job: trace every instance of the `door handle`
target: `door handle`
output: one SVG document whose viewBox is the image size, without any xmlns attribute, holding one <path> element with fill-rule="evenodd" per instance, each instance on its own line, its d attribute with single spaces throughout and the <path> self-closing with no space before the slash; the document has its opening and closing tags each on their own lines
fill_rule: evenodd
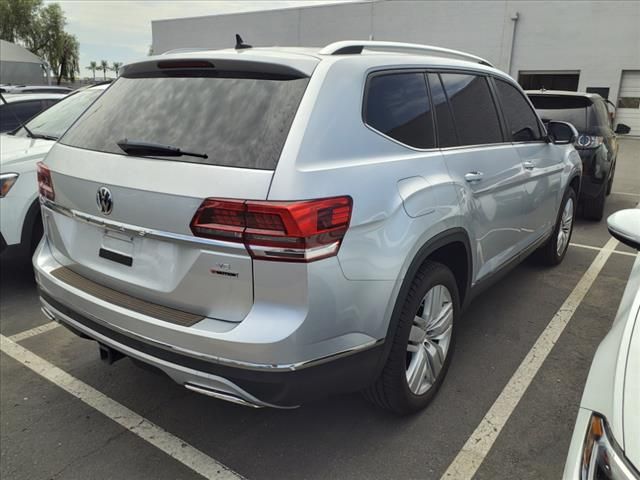
<svg viewBox="0 0 640 480">
<path fill-rule="evenodd" d="M 476 182 L 482 180 L 484 174 L 481 172 L 477 171 L 473 171 L 465 174 L 464 177 L 466 181 L 471 183 Z"/>
<path fill-rule="evenodd" d="M 525 161 L 524 163 L 523 161 L 523 165 L 526 170 L 533 170 L 536 166 L 533 162 L 529 161 Z"/>
</svg>

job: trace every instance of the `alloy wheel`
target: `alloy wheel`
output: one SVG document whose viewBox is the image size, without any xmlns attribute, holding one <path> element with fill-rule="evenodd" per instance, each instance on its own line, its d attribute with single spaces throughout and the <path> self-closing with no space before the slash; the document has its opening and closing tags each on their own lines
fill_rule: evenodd
<svg viewBox="0 0 640 480">
<path fill-rule="evenodd" d="M 568 198 L 563 211 L 558 232 L 556 247 L 556 252 L 558 256 L 561 256 L 564 252 L 568 245 L 570 238 L 574 214 L 574 203 L 572 198 Z"/>
<path fill-rule="evenodd" d="M 450 291 L 443 285 L 436 285 L 428 291 L 422 300 L 417 311 L 412 324 L 407 347 L 407 360 L 406 377 L 409 388 L 414 395 L 424 395 L 435 383 L 444 364 L 451 341 L 453 322 L 453 305 Z"/>
</svg>

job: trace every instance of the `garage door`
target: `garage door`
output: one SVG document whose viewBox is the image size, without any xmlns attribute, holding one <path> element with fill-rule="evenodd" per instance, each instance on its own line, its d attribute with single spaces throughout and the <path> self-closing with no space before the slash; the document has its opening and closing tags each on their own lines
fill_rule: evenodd
<svg viewBox="0 0 640 480">
<path fill-rule="evenodd" d="M 630 135 L 640 136 L 640 70 L 629 70 L 622 72 L 621 84 L 618 99 L 616 115 L 616 123 L 622 123 L 628 125 L 631 129 Z"/>
</svg>

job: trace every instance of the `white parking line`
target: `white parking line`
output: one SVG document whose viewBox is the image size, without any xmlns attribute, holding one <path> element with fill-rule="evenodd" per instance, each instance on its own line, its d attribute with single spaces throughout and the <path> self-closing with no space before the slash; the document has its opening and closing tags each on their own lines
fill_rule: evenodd
<svg viewBox="0 0 640 480">
<path fill-rule="evenodd" d="M 622 195 L 631 196 L 640 197 L 640 194 L 636 193 L 626 192 L 612 192 L 612 194 Z"/>
<path fill-rule="evenodd" d="M 95 389 L 33 353 L 5 336 L 0 335 L 0 350 L 47 380 L 66 391 L 152 445 L 207 479 L 222 480 L 235 480 L 243 478 L 199 450 Z"/>
<path fill-rule="evenodd" d="M 13 335 L 7 338 L 15 342 L 19 342 L 31 337 L 47 332 L 61 325 L 56 322 L 51 321 L 43 325 L 38 326 L 29 330 L 24 331 Z"/>
<path fill-rule="evenodd" d="M 482 420 L 443 475 L 441 479 L 469 480 L 473 477 L 492 447 L 495 441 L 550 352 L 617 245 L 618 241 L 611 238 L 598 254 L 565 301 L 548 324 Z"/>
<path fill-rule="evenodd" d="M 575 243 L 571 242 L 570 246 L 576 247 L 593 250 L 597 251 L 601 251 L 605 248 L 603 247 L 598 247 L 587 245 Z M 629 256 L 634 257 L 638 254 L 633 253 L 615 250 L 613 250 L 612 253 Z"/>
</svg>

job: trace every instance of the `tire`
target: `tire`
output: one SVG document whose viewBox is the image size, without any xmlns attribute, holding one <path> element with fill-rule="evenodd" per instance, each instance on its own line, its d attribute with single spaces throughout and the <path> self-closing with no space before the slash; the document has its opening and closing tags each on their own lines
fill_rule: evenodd
<svg viewBox="0 0 640 480">
<path fill-rule="evenodd" d="M 447 372 L 454 350 L 456 330 L 455 326 L 460 314 L 460 302 L 457 284 L 452 271 L 442 264 L 427 260 L 416 273 L 403 304 L 395 331 L 388 340 L 392 343 L 388 358 L 378 379 L 364 391 L 365 397 L 379 407 L 404 415 L 419 411 L 427 406 L 435 396 Z M 422 303 L 426 300 L 431 305 L 427 310 Z M 414 381 L 411 388 L 408 381 L 409 374 Z M 424 316 L 422 326 L 415 321 Z M 429 326 L 438 327 L 437 331 L 429 330 Z M 421 359 L 425 361 L 423 371 L 420 367 L 423 363 Z M 432 321 L 436 318 L 442 320 Z"/>
<path fill-rule="evenodd" d="M 570 187 L 565 194 L 558 213 L 556 223 L 552 234 L 548 241 L 538 250 L 537 255 L 540 263 L 551 266 L 559 265 L 564 258 L 568 249 L 569 244 L 575 221 L 577 202 L 576 192 Z M 562 240 L 559 236 L 562 235 Z M 562 241 L 562 246 L 559 245 Z M 567 205 L 571 202 L 570 206 Z"/>
<path fill-rule="evenodd" d="M 598 196 L 594 198 L 588 198 L 583 201 L 584 204 L 583 211 L 584 218 L 595 221 L 600 221 L 604 214 L 604 208 L 605 204 L 606 194 L 607 187 L 604 187 Z"/>
<path fill-rule="evenodd" d="M 615 164 L 614 167 L 611 173 L 609 180 L 607 184 L 606 191 L 606 196 L 608 196 L 610 195 L 612 191 L 612 187 L 615 174 Z"/>
</svg>

